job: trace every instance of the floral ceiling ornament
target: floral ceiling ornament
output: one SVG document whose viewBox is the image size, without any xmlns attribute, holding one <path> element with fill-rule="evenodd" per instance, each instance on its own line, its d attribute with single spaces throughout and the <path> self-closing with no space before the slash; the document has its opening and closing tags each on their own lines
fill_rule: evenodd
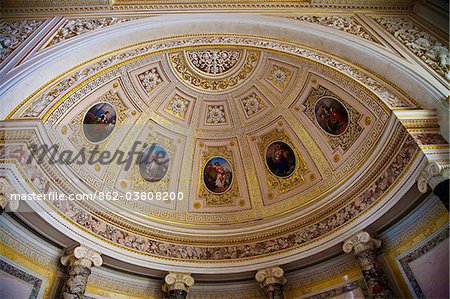
<svg viewBox="0 0 450 299">
<path fill-rule="evenodd" d="M 0 23 L 0 63 L 2 62 L 16 49 L 41 25 L 45 21 L 41 20 L 30 20 L 12 21 L 8 21 L 2 20 Z"/>
<path fill-rule="evenodd" d="M 50 40 L 45 47 L 48 47 L 59 43 L 77 36 L 85 33 L 106 27 L 136 19 L 137 18 L 120 18 L 108 17 L 106 18 L 90 18 L 72 19 L 66 20 L 62 26 L 58 30 L 55 36 Z"/>
<path fill-rule="evenodd" d="M 165 110 L 176 116 L 182 119 L 185 119 L 186 112 L 188 108 L 189 102 L 188 100 L 176 94 L 167 106 Z"/>
<path fill-rule="evenodd" d="M 448 46 L 440 42 L 436 37 L 417 26 L 413 21 L 406 17 L 394 16 L 388 16 L 386 17 L 374 18 L 377 22 L 418 57 L 427 64 L 440 75 L 450 81 L 450 56 Z"/>
<path fill-rule="evenodd" d="M 208 106 L 208 110 L 207 114 L 206 123 L 211 124 L 221 124 L 226 123 L 225 113 L 224 110 L 224 106 L 222 105 L 216 105 L 212 106 Z"/>
<path fill-rule="evenodd" d="M 259 98 L 254 92 L 253 94 L 241 100 L 244 105 L 244 108 L 247 115 L 248 116 L 250 116 L 260 111 L 265 108 L 265 106 Z"/>
<path fill-rule="evenodd" d="M 233 68 L 239 61 L 241 56 L 241 51 L 233 50 L 207 49 L 209 50 L 197 51 L 186 51 L 186 55 L 189 61 L 194 67 L 203 72 L 208 74 L 215 75 L 221 74 L 226 72 Z"/>
<path fill-rule="evenodd" d="M 364 28 L 364 27 L 357 22 L 354 17 L 350 16 L 320 16 L 307 15 L 303 16 L 299 16 L 289 17 L 290 18 L 311 23 L 319 24 L 325 26 L 332 28 L 349 33 L 353 35 L 358 36 L 371 41 L 375 41 L 372 37 Z"/>
<path fill-rule="evenodd" d="M 158 84 L 162 82 L 161 78 L 156 68 L 152 68 L 152 69 L 138 75 L 139 80 L 144 89 L 149 93 L 156 88 Z"/>
<path fill-rule="evenodd" d="M 269 75 L 267 79 L 282 90 L 285 88 L 291 76 L 291 71 L 288 70 L 280 66 L 274 65 L 273 65 Z"/>
<path fill-rule="evenodd" d="M 245 82 L 255 70 L 260 57 L 260 53 L 255 51 L 243 51 L 239 62 L 234 62 L 237 56 L 234 54 L 229 53 L 227 57 L 218 58 L 209 53 L 207 58 L 200 58 L 200 54 L 196 53 L 193 63 L 189 63 L 193 52 L 184 52 L 169 53 L 169 62 L 174 73 L 180 80 L 191 88 L 205 92 L 211 92 L 215 93 L 224 92 L 235 88 Z M 221 77 L 216 75 L 227 71 L 227 76 Z M 217 51 L 217 55 L 224 52 Z M 202 52 L 208 52 L 210 50 Z M 239 53 L 239 51 L 234 52 Z"/>
</svg>

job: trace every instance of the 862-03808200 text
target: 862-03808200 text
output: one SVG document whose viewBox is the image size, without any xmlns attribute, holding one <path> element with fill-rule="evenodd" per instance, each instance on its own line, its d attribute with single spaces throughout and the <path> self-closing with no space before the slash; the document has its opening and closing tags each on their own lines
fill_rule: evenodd
<svg viewBox="0 0 450 299">
<path fill-rule="evenodd" d="M 18 193 L 10 194 L 10 200 L 47 200 L 51 201 L 58 200 L 109 200 L 113 201 L 122 200 L 151 201 L 155 200 L 160 201 L 168 201 L 183 200 L 184 196 L 183 192 L 126 192 L 122 193 L 114 191 L 104 192 L 96 191 L 93 193 L 79 193 L 66 195 L 62 193 L 55 192 L 43 193 Z"/>
</svg>

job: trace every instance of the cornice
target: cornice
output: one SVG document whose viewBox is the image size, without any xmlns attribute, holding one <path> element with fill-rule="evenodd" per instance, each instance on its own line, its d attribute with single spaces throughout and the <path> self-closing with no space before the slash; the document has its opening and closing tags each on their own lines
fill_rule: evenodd
<svg viewBox="0 0 450 299">
<path fill-rule="evenodd" d="M 390 1 L 385 0 L 359 1 L 297 1 L 289 0 L 281 2 L 275 1 L 266 1 L 262 2 L 253 0 L 240 2 L 236 1 L 227 2 L 223 1 L 187 1 L 178 3 L 159 1 L 155 1 L 150 4 L 146 1 L 137 1 L 117 0 L 112 4 L 108 4 L 106 0 L 83 0 L 75 2 L 75 5 L 67 5 L 53 1 L 34 1 L 30 4 L 29 2 L 8 0 L 4 3 L 1 11 L 4 15 L 27 14 L 72 14 L 95 13 L 125 13 L 129 14 L 170 13 L 221 12 L 252 12 L 259 13 L 286 12 L 290 13 L 295 12 L 299 12 L 347 10 L 388 11 L 394 10 L 398 12 L 407 11 L 411 11 L 412 7 L 410 0 Z"/>
</svg>

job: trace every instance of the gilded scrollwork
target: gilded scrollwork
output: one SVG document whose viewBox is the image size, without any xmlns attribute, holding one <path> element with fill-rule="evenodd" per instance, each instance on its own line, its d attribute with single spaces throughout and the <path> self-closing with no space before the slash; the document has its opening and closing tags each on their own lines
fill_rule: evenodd
<svg viewBox="0 0 450 299">
<path fill-rule="evenodd" d="M 253 51 L 246 51 L 241 56 L 242 63 L 237 63 L 237 66 L 231 70 L 227 67 L 222 67 L 229 75 L 225 77 L 214 77 L 215 73 L 209 74 L 201 74 L 190 66 L 187 60 L 185 52 L 177 52 L 169 54 L 169 61 L 174 72 L 180 80 L 192 88 L 195 89 L 208 92 L 224 92 L 237 87 L 247 80 L 255 70 L 259 60 L 260 55 L 259 52 Z M 206 66 L 201 69 L 207 70 Z M 196 63 L 201 67 L 200 66 L 200 62 Z"/>
</svg>

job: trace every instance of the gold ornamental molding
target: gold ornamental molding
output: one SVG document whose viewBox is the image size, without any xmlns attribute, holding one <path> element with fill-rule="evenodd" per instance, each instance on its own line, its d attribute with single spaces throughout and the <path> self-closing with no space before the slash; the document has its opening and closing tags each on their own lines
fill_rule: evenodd
<svg viewBox="0 0 450 299">
<path fill-rule="evenodd" d="M 215 49 L 204 49 L 200 51 L 191 50 L 174 53 L 170 53 L 168 60 L 174 74 L 185 84 L 193 89 L 208 93 L 220 93 L 227 92 L 240 86 L 248 80 L 256 69 L 260 57 L 260 53 L 255 51 L 225 49 Z"/>
<path fill-rule="evenodd" d="M 412 9 L 412 0 L 368 0 L 364 1 L 352 0 L 341 1 L 321 0 L 306 0 L 302 1 L 288 0 L 283 1 L 267 0 L 263 1 L 253 0 L 240 1 L 234 0 L 229 1 L 219 0 L 189 0 L 185 1 L 131 0 L 78 0 L 74 1 L 62 0 L 53 1 L 51 0 L 3 0 L 1 12 L 7 15 L 22 14 L 54 14 L 58 13 L 69 14 L 77 14 L 97 12 L 110 12 L 131 13 L 135 12 L 168 13 L 178 12 L 183 13 L 190 12 L 213 11 L 254 12 L 275 12 L 286 11 L 291 12 L 308 11 L 332 11 L 337 9 L 346 10 L 350 9 L 365 10 L 387 10 L 406 11 Z"/>
</svg>

